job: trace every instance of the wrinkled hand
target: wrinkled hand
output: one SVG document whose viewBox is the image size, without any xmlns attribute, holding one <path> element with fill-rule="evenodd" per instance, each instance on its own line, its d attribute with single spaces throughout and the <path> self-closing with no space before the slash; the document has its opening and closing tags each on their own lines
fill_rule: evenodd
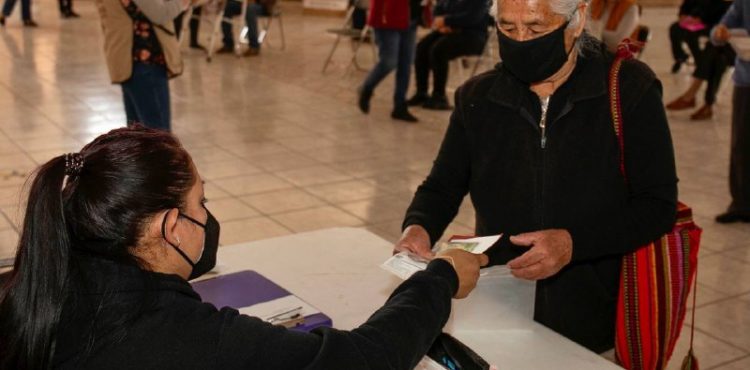
<svg viewBox="0 0 750 370">
<path fill-rule="evenodd" d="M 725 42 L 729 40 L 731 36 L 731 35 L 727 27 L 723 24 L 718 24 L 720 25 L 717 25 L 714 31 L 714 38 L 719 41 Z"/>
<path fill-rule="evenodd" d="M 445 22 L 445 17 L 443 16 L 438 16 L 433 19 L 432 28 L 438 30 L 442 29 L 442 28 L 446 27 Z"/>
<path fill-rule="evenodd" d="M 443 259 L 451 263 L 458 277 L 459 285 L 457 292 L 454 297 L 459 299 L 467 297 L 472 290 L 476 287 L 477 281 L 480 275 L 480 267 L 488 265 L 489 260 L 487 256 L 483 254 L 475 254 L 459 249 L 450 249 L 440 252 L 435 258 L 438 259 Z"/>
<path fill-rule="evenodd" d="M 394 254 L 397 253 L 406 251 L 424 258 L 429 259 L 433 258 L 434 254 L 431 249 L 429 234 L 427 232 L 421 225 L 411 225 L 405 229 L 400 239 L 394 247 Z"/>
<path fill-rule="evenodd" d="M 531 247 L 528 251 L 508 263 L 512 273 L 515 277 L 528 280 L 539 280 L 547 278 L 554 275 L 570 262 L 572 257 L 572 238 L 570 234 L 567 230 L 557 229 L 552 229 L 511 236 L 510 241 L 514 244 L 520 246 Z"/>
</svg>

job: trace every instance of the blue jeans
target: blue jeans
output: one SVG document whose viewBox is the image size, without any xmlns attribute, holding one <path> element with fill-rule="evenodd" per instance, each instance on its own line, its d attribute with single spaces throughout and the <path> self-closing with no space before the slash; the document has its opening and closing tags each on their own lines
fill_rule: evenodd
<svg viewBox="0 0 750 370">
<path fill-rule="evenodd" d="M 31 20 L 31 0 L 21 0 L 22 18 L 24 20 Z M 5 0 L 2 12 L 5 17 L 9 16 L 12 12 L 12 11 L 16 4 L 16 0 Z"/>
<path fill-rule="evenodd" d="M 268 16 L 270 15 L 266 10 L 264 6 L 258 3 L 250 3 L 247 7 L 245 19 L 246 25 L 248 29 L 247 37 L 250 46 L 254 48 L 259 48 L 260 46 L 258 39 L 258 16 Z M 232 31 L 232 25 L 226 22 L 222 22 L 223 43 L 225 47 L 234 47 L 234 41 Z M 225 6 L 225 17 L 235 17 L 241 13 L 241 2 L 233 0 L 228 0 Z"/>
<path fill-rule="evenodd" d="M 363 91 L 371 93 L 380 82 L 394 69 L 396 69 L 396 83 L 394 95 L 394 104 L 396 107 L 403 106 L 406 101 L 406 95 L 409 85 L 410 73 L 415 53 L 416 37 L 416 24 L 414 23 L 406 30 L 374 29 L 375 40 L 378 47 L 378 54 L 379 60 L 367 77 L 363 86 Z"/>
<path fill-rule="evenodd" d="M 139 122 L 147 127 L 170 131 L 170 100 L 167 70 L 164 66 L 134 62 L 132 77 L 121 84 L 128 126 Z"/>
</svg>

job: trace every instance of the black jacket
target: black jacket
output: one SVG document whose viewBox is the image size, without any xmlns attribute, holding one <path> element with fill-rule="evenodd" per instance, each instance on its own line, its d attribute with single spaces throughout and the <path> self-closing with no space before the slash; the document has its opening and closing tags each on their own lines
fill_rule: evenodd
<svg viewBox="0 0 750 370">
<path fill-rule="evenodd" d="M 501 67 L 471 79 L 457 91 L 454 110 L 443 142 L 430 174 L 418 189 L 406 215 L 404 227 L 413 224 L 424 225 L 435 243 L 455 216 L 467 191 L 476 210 L 477 221 L 476 230 L 478 235 L 513 234 L 554 228 L 568 229 L 573 239 L 573 261 L 556 275 L 537 283 L 535 314 L 536 320 L 588 348 L 600 352 L 613 348 L 613 335 L 621 256 L 669 231 L 675 220 L 677 187 L 673 149 L 661 96 L 661 85 L 649 68 L 639 61 L 625 61 L 621 73 L 626 162 L 628 184 L 623 180 L 618 167 L 618 148 L 609 109 L 607 78 L 612 56 L 600 45 L 586 50 L 586 56 L 579 59 L 572 75 L 552 96 L 548 113 L 547 139 L 544 149 L 538 124 L 541 113 L 539 98 Z M 523 252 L 522 247 L 511 248 L 507 242 L 491 252 L 491 264 L 504 263 Z"/>
<path fill-rule="evenodd" d="M 482 33 L 486 35 L 490 20 L 489 9 L 490 3 L 486 0 L 438 0 L 433 11 L 435 16 L 445 16 L 445 24 L 450 27 L 461 31 Z"/>
<path fill-rule="evenodd" d="M 265 323 L 259 319 L 239 314 L 237 310 L 229 308 L 216 309 L 213 305 L 204 303 L 190 285 L 178 276 L 146 272 L 134 267 L 104 261 L 98 258 L 78 258 L 77 262 L 83 271 L 76 285 L 77 294 L 69 299 L 64 309 L 57 336 L 54 363 L 56 369 L 306 369 L 412 369 L 428 349 L 449 317 L 452 297 L 457 288 L 457 278 L 451 265 L 441 259 L 430 263 L 427 270 L 416 274 L 397 288 L 384 306 L 373 314 L 366 323 L 349 332 L 329 328 L 317 329 L 310 333 L 292 331 Z"/>
</svg>

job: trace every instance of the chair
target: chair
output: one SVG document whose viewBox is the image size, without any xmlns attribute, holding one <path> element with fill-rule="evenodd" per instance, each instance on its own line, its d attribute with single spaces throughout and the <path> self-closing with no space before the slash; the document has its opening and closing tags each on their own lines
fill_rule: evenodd
<svg viewBox="0 0 750 370">
<path fill-rule="evenodd" d="M 259 15 L 259 19 L 260 18 L 264 19 L 262 29 L 258 36 L 258 41 L 262 45 L 267 37 L 274 19 L 278 19 L 278 23 L 281 39 L 281 50 L 285 50 L 286 44 L 283 24 L 282 17 L 282 12 L 278 4 L 273 8 L 273 9 L 270 15 Z M 247 33 L 247 27 L 243 27 L 243 31 L 241 33 L 241 39 L 244 40 Z"/>
<path fill-rule="evenodd" d="M 216 13 L 213 19 L 208 23 L 211 23 L 213 27 L 212 32 L 209 38 L 209 44 L 207 52 L 207 61 L 211 62 L 214 52 L 216 44 L 216 38 L 221 36 L 221 23 L 228 23 L 234 26 L 234 22 L 238 20 L 244 23 L 248 0 L 216 0 L 217 6 Z M 226 1 L 236 1 L 241 3 L 241 13 L 235 17 L 225 17 L 225 10 Z M 235 35 L 234 40 L 234 48 L 236 56 L 240 56 L 240 51 L 241 47 L 240 42 L 241 38 L 240 35 Z"/>
<path fill-rule="evenodd" d="M 358 52 L 363 42 L 372 39 L 372 30 L 370 26 L 366 25 L 360 30 L 353 27 L 352 20 L 355 10 L 360 9 L 367 9 L 370 3 L 365 0 L 357 0 L 352 3 L 346 13 L 345 19 L 341 28 L 331 29 L 326 30 L 326 32 L 337 35 L 331 49 L 326 59 L 321 73 L 325 74 L 328 67 L 331 63 L 334 54 L 337 49 L 342 37 L 350 38 L 352 42 L 352 56 L 347 67 L 353 66 L 359 70 L 366 70 L 358 64 Z M 372 48 L 373 56 L 378 57 L 373 44 Z"/>
</svg>

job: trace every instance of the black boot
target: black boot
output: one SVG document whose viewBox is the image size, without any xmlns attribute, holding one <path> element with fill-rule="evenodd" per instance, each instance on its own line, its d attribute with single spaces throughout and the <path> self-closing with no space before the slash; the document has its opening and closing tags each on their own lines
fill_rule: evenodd
<svg viewBox="0 0 750 370">
<path fill-rule="evenodd" d="M 372 90 L 368 90 L 363 86 L 358 89 L 358 107 L 363 113 L 368 114 L 370 109 L 370 101 L 373 94 Z"/>
<path fill-rule="evenodd" d="M 408 106 L 420 106 L 424 104 L 429 98 L 428 94 L 423 92 L 418 92 L 409 99 L 406 102 Z"/>
<path fill-rule="evenodd" d="M 409 112 L 406 104 L 395 106 L 391 114 L 391 118 L 408 122 L 418 122 L 418 119 Z"/>
<path fill-rule="evenodd" d="M 452 106 L 450 105 L 448 100 L 446 96 L 434 96 L 424 102 L 423 106 L 425 109 L 436 110 L 452 110 Z"/>
</svg>

